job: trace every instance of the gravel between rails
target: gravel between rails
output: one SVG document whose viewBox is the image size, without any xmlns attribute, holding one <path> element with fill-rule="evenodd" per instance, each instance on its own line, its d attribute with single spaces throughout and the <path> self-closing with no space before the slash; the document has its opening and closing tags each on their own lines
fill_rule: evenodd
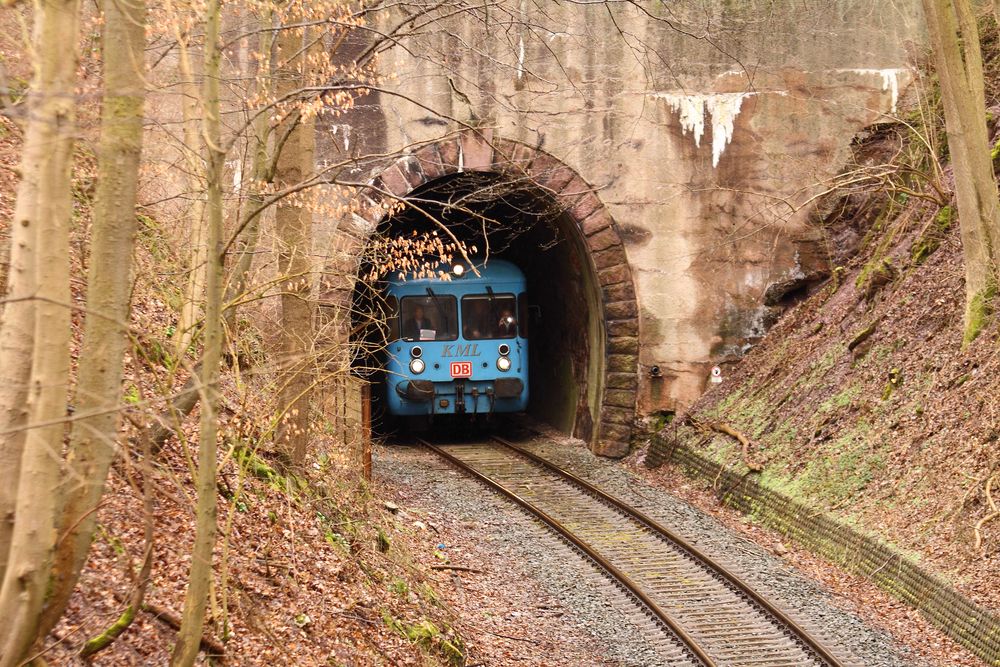
<svg viewBox="0 0 1000 667">
<path fill-rule="evenodd" d="M 592 656 L 593 662 L 578 662 L 579 655 L 560 660 L 556 652 L 540 664 L 610 664 L 644 667 L 672 664 L 655 646 L 658 631 L 634 623 L 634 602 L 597 572 L 594 565 L 512 504 L 459 473 L 425 449 L 393 446 L 376 448 L 376 479 L 404 492 L 406 502 L 429 506 L 440 515 L 475 527 L 470 539 L 489 541 L 497 562 L 515 564 L 549 595 L 561 601 L 566 612 L 560 620 L 591 636 L 600 655 Z M 835 607 L 831 595 L 752 542 L 725 529 L 715 519 L 639 479 L 617 463 L 594 456 L 578 441 L 551 433 L 533 437 L 516 439 L 516 443 L 555 462 L 582 478 L 596 484 L 677 531 L 741 575 L 795 618 L 817 632 L 828 644 L 843 646 L 856 662 L 867 667 L 924 666 L 883 633 L 871 628 L 858 618 Z M 520 660 L 490 664 L 530 664 Z"/>
</svg>

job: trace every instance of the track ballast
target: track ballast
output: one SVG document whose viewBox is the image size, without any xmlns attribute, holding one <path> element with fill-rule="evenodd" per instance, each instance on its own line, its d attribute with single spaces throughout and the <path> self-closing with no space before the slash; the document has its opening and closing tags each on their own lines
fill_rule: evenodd
<svg viewBox="0 0 1000 667">
<path fill-rule="evenodd" d="M 514 502 L 547 525 L 591 561 L 635 600 L 641 625 L 655 624 L 662 630 L 657 649 L 669 664 L 685 665 L 767 667 L 842 666 L 846 665 L 812 634 L 750 588 L 735 575 L 663 525 L 549 461 L 503 439 L 494 436 L 484 443 L 453 445 L 422 444 Z"/>
</svg>

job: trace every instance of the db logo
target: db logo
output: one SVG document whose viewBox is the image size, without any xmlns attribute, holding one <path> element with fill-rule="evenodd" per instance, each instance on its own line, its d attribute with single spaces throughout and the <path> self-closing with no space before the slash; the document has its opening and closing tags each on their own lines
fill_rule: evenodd
<svg viewBox="0 0 1000 667">
<path fill-rule="evenodd" d="M 469 361 L 463 361 L 461 362 L 452 362 L 450 365 L 451 378 L 471 378 L 473 371 L 473 364 Z"/>
</svg>

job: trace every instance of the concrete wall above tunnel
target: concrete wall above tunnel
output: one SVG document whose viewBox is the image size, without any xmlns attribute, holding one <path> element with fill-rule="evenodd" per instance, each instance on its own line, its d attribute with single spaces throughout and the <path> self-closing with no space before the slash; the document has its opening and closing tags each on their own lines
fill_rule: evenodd
<svg viewBox="0 0 1000 667">
<path fill-rule="evenodd" d="M 707 0 L 685 3 L 565 3 L 500 0 L 454 13 L 449 2 L 427 31 L 416 31 L 382 54 L 379 63 L 394 82 L 349 115 L 336 117 L 329 156 L 384 155 L 436 140 L 449 129 L 492 127 L 499 136 L 543 148 L 596 187 L 621 232 L 640 308 L 638 413 L 645 418 L 662 411 L 685 411 L 706 390 L 713 365 L 727 369 L 758 343 L 784 306 L 767 304 L 776 287 L 793 283 L 807 290 L 831 271 L 822 194 L 837 182 L 839 173 L 853 170 L 852 140 L 873 123 L 891 123 L 906 102 L 908 86 L 918 77 L 924 37 L 921 1 L 800 0 L 793 11 L 775 11 L 772 0 Z M 405 23 L 408 4 L 380 17 L 383 33 Z"/>
<path fill-rule="evenodd" d="M 366 244 L 390 210 L 407 201 L 411 193 L 445 177 L 464 172 L 486 172 L 534 186 L 556 202 L 576 245 L 581 255 L 581 264 L 592 276 L 597 325 L 591 332 L 587 367 L 585 416 L 577 421 L 574 432 L 588 440 L 594 453 L 614 457 L 626 455 L 635 421 L 638 385 L 639 313 L 632 273 L 618 226 L 593 188 L 568 166 L 546 152 L 494 135 L 493 131 L 466 130 L 422 146 L 377 170 L 366 189 L 357 197 L 351 221 L 340 224 L 333 245 L 335 266 L 327 271 L 321 303 L 339 309 L 349 304 Z"/>
</svg>

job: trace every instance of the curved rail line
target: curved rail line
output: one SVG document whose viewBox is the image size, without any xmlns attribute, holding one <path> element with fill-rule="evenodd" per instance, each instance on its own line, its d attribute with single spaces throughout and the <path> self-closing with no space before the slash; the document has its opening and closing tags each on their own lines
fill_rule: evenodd
<svg viewBox="0 0 1000 667">
<path fill-rule="evenodd" d="M 692 663 L 711 667 L 718 665 L 809 666 L 845 667 L 839 658 L 804 628 L 722 566 L 685 539 L 642 512 L 540 456 L 494 435 L 491 439 L 502 446 L 464 445 L 437 446 L 420 439 L 421 444 L 519 505 L 582 552 L 645 608 L 683 647 Z"/>
</svg>

